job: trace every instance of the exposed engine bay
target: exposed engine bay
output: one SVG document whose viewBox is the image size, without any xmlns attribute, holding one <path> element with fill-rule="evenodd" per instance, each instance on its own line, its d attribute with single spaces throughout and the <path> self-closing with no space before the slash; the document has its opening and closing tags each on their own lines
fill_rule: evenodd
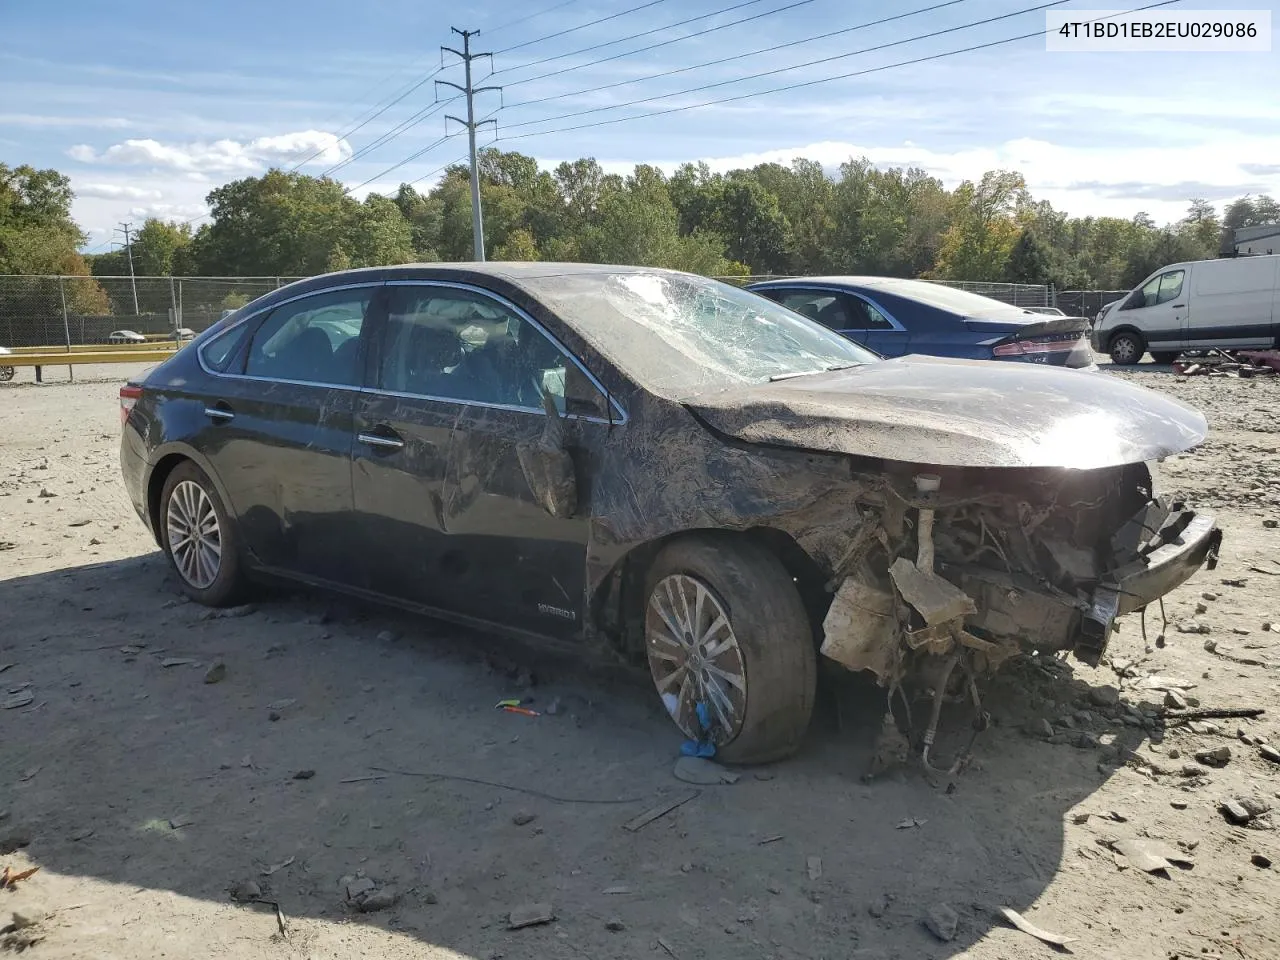
<svg viewBox="0 0 1280 960">
<path fill-rule="evenodd" d="M 904 467 L 880 478 L 876 501 L 827 587 L 835 592 L 824 622 L 822 655 L 854 671 L 870 671 L 890 692 L 927 689 L 934 701 L 930 724 L 924 732 L 922 758 L 927 767 L 943 698 L 948 694 L 969 698 L 981 716 L 978 681 L 1017 653 L 1052 654 L 1066 651 L 1096 667 L 1122 614 L 1146 608 L 1206 564 L 1213 568 L 1221 536 L 1212 519 L 1156 497 L 1149 469 L 1143 463 L 1090 471 L 1054 469 L 975 470 Z"/>
</svg>

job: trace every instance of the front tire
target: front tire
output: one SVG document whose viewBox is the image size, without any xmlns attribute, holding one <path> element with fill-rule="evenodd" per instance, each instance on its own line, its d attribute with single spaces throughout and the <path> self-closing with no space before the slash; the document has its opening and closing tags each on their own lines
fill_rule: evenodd
<svg viewBox="0 0 1280 960">
<path fill-rule="evenodd" d="M 185 593 L 199 603 L 213 607 L 233 605 L 243 596 L 245 584 L 240 569 L 238 537 L 214 486 L 206 474 L 194 463 L 187 461 L 176 466 L 166 479 L 161 495 L 159 514 L 163 549 Z"/>
<path fill-rule="evenodd" d="M 748 540 L 698 538 L 678 541 L 660 552 L 647 575 L 645 597 L 645 640 L 651 674 L 671 718 L 689 738 L 714 742 L 718 757 L 732 763 L 767 763 L 796 752 L 810 723 L 815 698 L 817 659 L 811 624 L 793 580 L 776 556 Z M 696 707 L 702 703 L 711 729 L 702 728 Z"/>
<path fill-rule="evenodd" d="M 1145 344 L 1139 334 L 1128 332 L 1121 332 L 1112 337 L 1109 346 L 1110 355 L 1113 363 L 1120 366 L 1125 366 L 1137 364 L 1145 353 Z"/>
<path fill-rule="evenodd" d="M 11 366 L 0 366 L 0 382 L 6 382 L 12 380 L 15 374 L 15 368 Z"/>
</svg>

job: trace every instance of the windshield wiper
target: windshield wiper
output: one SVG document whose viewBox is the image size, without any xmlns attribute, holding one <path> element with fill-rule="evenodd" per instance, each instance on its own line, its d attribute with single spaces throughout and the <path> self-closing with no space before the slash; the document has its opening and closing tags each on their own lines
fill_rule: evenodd
<svg viewBox="0 0 1280 960">
<path fill-rule="evenodd" d="M 819 370 L 813 370 L 783 373 L 772 375 L 768 378 L 770 383 L 825 372 L 832 372 L 851 368 L 860 365 L 860 361 L 828 366 Z"/>
</svg>

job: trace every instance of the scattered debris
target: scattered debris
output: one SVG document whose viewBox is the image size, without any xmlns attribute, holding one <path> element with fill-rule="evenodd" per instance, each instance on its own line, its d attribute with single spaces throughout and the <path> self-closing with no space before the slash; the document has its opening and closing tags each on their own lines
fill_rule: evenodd
<svg viewBox="0 0 1280 960">
<path fill-rule="evenodd" d="M 548 903 L 536 903 L 517 906 L 510 910 L 508 916 L 508 930 L 515 930 L 531 926 L 549 923 L 556 919 L 552 905 Z"/>
<path fill-rule="evenodd" d="M 16 664 L 12 663 L 5 663 L 0 665 L 0 673 L 3 673 L 12 668 Z"/>
<path fill-rule="evenodd" d="M 1188 808 L 1188 804 L 1186 800 L 1174 799 L 1170 801 L 1171 808 L 1178 810 L 1184 810 Z"/>
<path fill-rule="evenodd" d="M 383 630 L 378 633 L 376 637 L 377 641 L 383 643 L 390 643 L 395 642 L 398 638 L 398 634 L 389 630 Z"/>
<path fill-rule="evenodd" d="M 278 863 L 270 865 L 261 871 L 261 876 L 270 876 L 291 865 L 295 862 L 295 857 L 291 856 Z"/>
<path fill-rule="evenodd" d="M 316 771 L 313 769 L 303 769 L 298 771 L 293 775 L 292 779 L 297 780 L 308 780 L 314 778 Z"/>
<path fill-rule="evenodd" d="M 1046 943 L 1061 948 L 1079 938 L 1067 937 L 1043 929 L 1029 922 L 1018 913 L 1010 908 L 1001 907 L 998 912 L 1017 929 Z"/>
<path fill-rule="evenodd" d="M 669 801 L 664 802 L 643 812 L 625 824 L 624 828 L 630 832 L 636 832 L 653 821 L 662 817 L 700 795 L 699 791 L 693 791 Z"/>
<path fill-rule="evenodd" d="M 1196 752 L 1195 759 L 1204 765 L 1216 768 L 1224 768 L 1231 760 L 1231 751 L 1228 746 L 1223 745 L 1215 748 Z"/>
<path fill-rule="evenodd" d="M 189 826 L 194 825 L 195 821 L 194 819 L 182 817 L 175 818 L 172 818 L 167 821 L 171 829 L 176 830 Z"/>
<path fill-rule="evenodd" d="M 758 841 L 758 845 L 765 845 L 779 841 L 784 839 L 784 835 L 772 835 Z"/>
<path fill-rule="evenodd" d="M 1233 798 L 1222 802 L 1220 806 L 1221 811 L 1227 820 L 1234 824 L 1243 826 L 1261 814 L 1266 812 L 1265 806 L 1256 802 L 1252 803 L 1245 799 L 1239 798 Z M 1258 811 L 1259 805 L 1264 808 Z"/>
<path fill-rule="evenodd" d="M 30 782 L 41 771 L 42 767 L 40 765 L 27 770 L 20 775 L 19 780 L 21 782 Z"/>
<path fill-rule="evenodd" d="M 623 921 L 620 918 L 614 917 L 605 921 L 605 928 L 612 932 L 620 932 L 626 929 Z"/>
<path fill-rule="evenodd" d="M 1175 715 L 1166 715 L 1164 719 L 1168 723 L 1175 723 L 1212 718 L 1217 719 L 1255 718 L 1261 716 L 1266 712 L 1265 708 L 1207 708 L 1192 710 Z"/>
<path fill-rule="evenodd" d="M 907 818 L 897 823 L 895 828 L 899 830 L 917 828 L 922 826 L 929 821 L 924 819 L 914 818 Z"/>
<path fill-rule="evenodd" d="M 1272 866 L 1272 862 L 1270 858 L 1260 853 L 1255 853 L 1251 855 L 1250 861 L 1253 865 L 1261 869 L 1268 869 Z"/>
<path fill-rule="evenodd" d="M 371 913 L 391 908 L 399 902 L 400 894 L 396 887 L 388 885 L 388 886 L 372 889 L 351 900 L 352 904 L 360 913 Z"/>
<path fill-rule="evenodd" d="M 955 938 L 959 923 L 959 917 L 955 910 L 945 903 L 939 903 L 930 908 L 924 919 L 924 925 L 939 941 L 950 942 Z"/>
<path fill-rule="evenodd" d="M 286 709 L 294 705 L 297 701 L 293 698 L 283 698 L 271 702 L 267 706 L 270 711 L 278 712 Z"/>
<path fill-rule="evenodd" d="M 1165 706 L 1171 709 L 1184 710 L 1188 708 L 1187 698 L 1181 690 L 1171 689 L 1166 692 L 1164 700 Z"/>
<path fill-rule="evenodd" d="M 9 695 L 2 701 L 0 701 L 0 709 L 16 709 L 27 706 L 34 702 L 34 695 L 28 691 L 24 690 Z"/>
<path fill-rule="evenodd" d="M 224 608 L 211 608 L 203 610 L 198 616 L 198 620 L 205 621 L 220 619 L 241 618 L 256 612 L 256 608 L 252 603 L 239 606 Z"/>
<path fill-rule="evenodd" d="M 1117 706 L 1120 701 L 1120 692 L 1113 686 L 1107 685 L 1090 688 L 1089 699 L 1094 705 L 1108 708 Z"/>
<path fill-rule="evenodd" d="M 676 760 L 673 772 L 677 779 L 691 784 L 702 785 L 734 784 L 740 779 L 739 775 L 704 757 L 690 756 L 682 756 Z"/>
<path fill-rule="evenodd" d="M 1042 739 L 1046 739 L 1054 735 L 1054 730 L 1052 724 L 1046 719 L 1042 717 L 1029 721 L 1024 728 L 1025 732 L 1030 736 Z"/>
<path fill-rule="evenodd" d="M 812 881 L 816 881 L 820 879 L 822 875 L 822 861 L 820 857 L 812 856 L 806 859 L 806 866 L 808 878 Z"/>
<path fill-rule="evenodd" d="M 632 890 L 631 886 L 621 885 L 607 887 L 601 891 L 602 895 L 613 896 L 630 894 Z"/>
<path fill-rule="evenodd" d="M 262 897 L 262 888 L 255 880 L 247 879 L 235 883 L 230 889 L 230 898 L 237 902 L 253 902 Z"/>
<path fill-rule="evenodd" d="M 533 822 L 536 818 L 536 814 L 526 811 L 519 811 L 513 815 L 512 820 L 513 824 L 517 826 L 523 826 Z"/>
<path fill-rule="evenodd" d="M 225 663 L 219 659 L 213 663 L 206 672 L 204 676 L 204 683 L 209 684 L 215 684 L 220 682 L 225 678 L 227 670 Z"/>
<path fill-rule="evenodd" d="M 1164 872 L 1167 876 L 1171 863 L 1188 868 L 1194 867 L 1194 859 L 1172 847 L 1152 841 L 1126 838 L 1114 841 L 1105 841 L 1105 845 L 1124 856 L 1134 867 L 1147 873 Z"/>
<path fill-rule="evenodd" d="M 1280 764 L 1280 750 L 1268 744 L 1263 744 L 1259 749 L 1260 755 L 1265 759 L 1273 763 Z"/>
<path fill-rule="evenodd" d="M 191 658 L 187 658 L 174 657 L 162 660 L 161 667 L 166 668 L 194 665 L 198 664 L 198 660 Z"/>
<path fill-rule="evenodd" d="M 6 866 L 0 874 L 0 890 L 14 887 L 20 882 L 29 878 L 41 869 L 39 866 L 33 867 L 23 871 L 14 872 L 11 868 Z"/>
</svg>

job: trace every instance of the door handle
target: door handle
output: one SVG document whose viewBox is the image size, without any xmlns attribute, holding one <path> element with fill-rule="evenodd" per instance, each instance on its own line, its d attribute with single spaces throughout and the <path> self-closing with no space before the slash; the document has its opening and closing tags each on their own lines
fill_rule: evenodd
<svg viewBox="0 0 1280 960">
<path fill-rule="evenodd" d="M 376 448 L 389 450 L 402 449 L 405 445 L 404 440 L 394 435 L 362 432 L 357 435 L 357 441 Z"/>
<path fill-rule="evenodd" d="M 222 403 L 217 404 L 219 405 L 205 407 L 204 412 L 205 416 L 217 423 L 224 423 L 233 420 L 235 415 L 229 407 Z"/>
<path fill-rule="evenodd" d="M 1184 306 L 1186 305 L 1182 303 L 1172 304 L 1172 308 L 1177 309 L 1186 307 Z"/>
</svg>

